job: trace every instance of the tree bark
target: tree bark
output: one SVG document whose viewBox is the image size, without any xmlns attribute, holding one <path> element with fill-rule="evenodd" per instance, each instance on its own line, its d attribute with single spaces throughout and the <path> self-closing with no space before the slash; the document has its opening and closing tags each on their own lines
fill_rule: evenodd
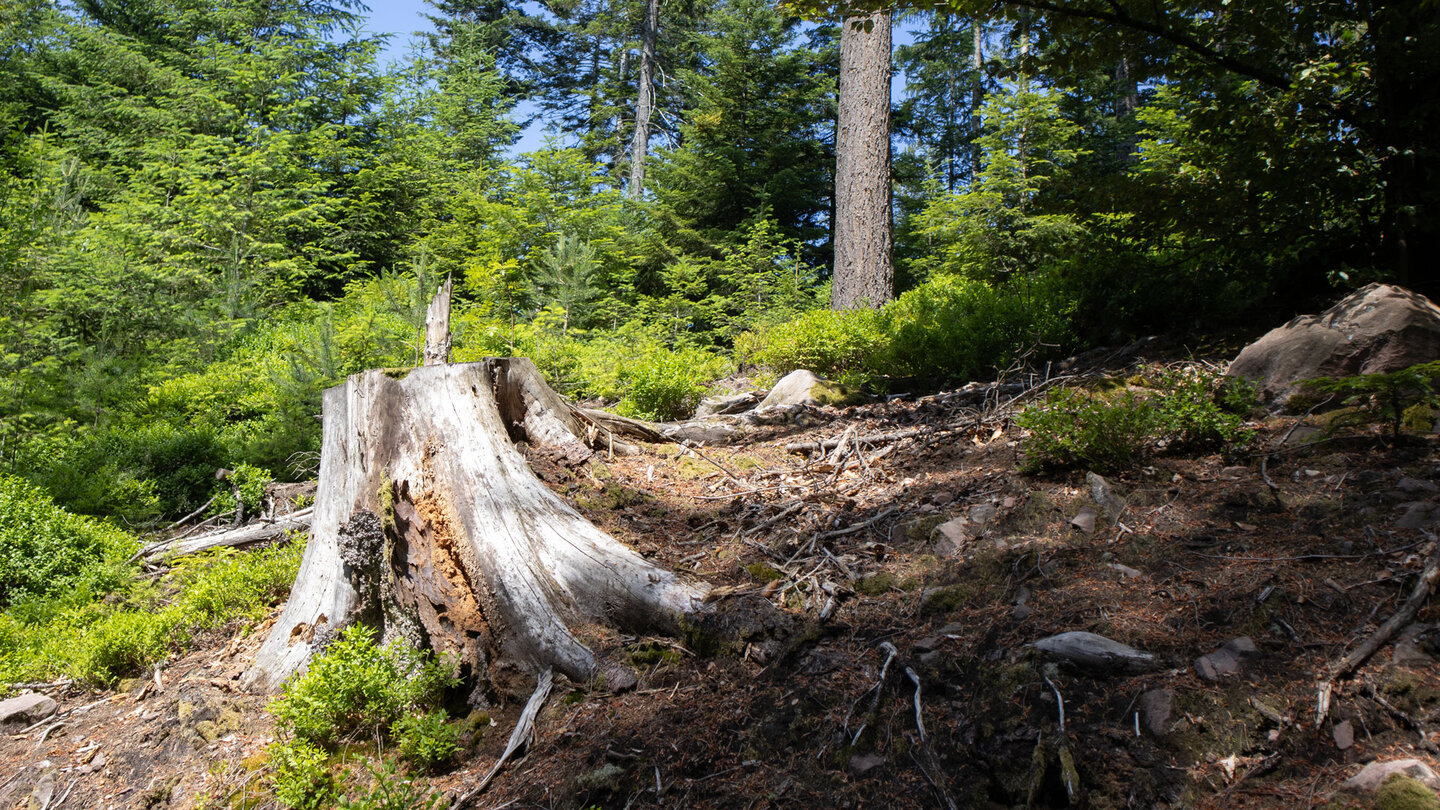
<svg viewBox="0 0 1440 810">
<path fill-rule="evenodd" d="M 534 476 L 515 444 L 521 441 L 586 454 L 584 423 L 524 358 L 490 358 L 478 363 L 424 366 L 397 380 L 383 371 L 366 371 L 325 392 L 322 457 L 312 533 L 291 597 L 244 679 L 250 687 L 273 692 L 344 626 L 357 620 L 380 625 L 385 638 L 403 637 L 457 658 L 463 676 L 505 692 L 528 687 L 536 673 L 550 666 L 579 682 L 618 668 L 603 663 L 576 634 L 586 624 L 611 623 L 635 630 L 677 631 L 682 620 L 700 614 L 708 585 L 686 581 L 646 560 L 591 524 Z"/>
<path fill-rule="evenodd" d="M 890 125 L 891 17 L 888 11 L 852 12 L 843 18 L 840 48 L 840 76 L 836 142 L 836 204 L 834 228 L 834 260 L 832 307 L 837 310 L 879 306 L 893 298 Z"/>
<path fill-rule="evenodd" d="M 629 198 L 637 200 L 642 197 L 648 146 L 650 123 L 654 105 L 654 79 L 659 17 L 659 0 L 647 0 L 642 35 L 642 47 L 639 72 L 635 131 L 632 146 Z"/>
</svg>

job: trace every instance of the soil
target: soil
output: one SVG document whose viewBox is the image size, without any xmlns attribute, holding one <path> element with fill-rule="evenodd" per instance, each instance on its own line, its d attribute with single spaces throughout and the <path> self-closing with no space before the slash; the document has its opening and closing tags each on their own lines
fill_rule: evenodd
<svg viewBox="0 0 1440 810">
<path fill-rule="evenodd" d="M 630 636 L 591 627 L 585 637 L 639 674 L 639 687 L 621 693 L 561 679 L 538 719 L 536 739 L 477 800 L 476 807 L 787 807 L 1371 807 L 1373 799 L 1344 793 L 1340 783 L 1372 759 L 1418 758 L 1440 772 L 1440 670 L 1434 664 L 1440 612 L 1433 603 L 1337 690 L 1326 717 L 1316 718 L 1316 688 L 1328 666 L 1365 639 L 1406 600 L 1431 549 L 1440 449 L 1433 434 L 1388 443 L 1378 426 L 1351 425 L 1326 433 L 1322 417 L 1263 419 L 1247 456 L 1158 454 L 1099 493 L 1084 471 L 1029 476 L 1016 472 L 1024 437 L 1006 409 L 946 394 L 841 409 L 821 408 L 699 455 L 674 445 L 647 445 L 639 456 L 599 458 L 572 467 L 537 452 L 531 460 L 543 479 L 597 524 L 649 557 L 717 585 L 717 599 L 766 599 L 784 610 L 790 624 L 721 636 L 692 631 L 683 639 Z M 152 677 L 103 693 L 68 685 L 45 690 L 62 704 L 56 719 L 0 736 L 0 806 L 174 808 L 267 806 L 263 751 L 275 734 L 264 696 L 243 694 L 236 686 L 266 627 L 223 632 Z M 1044 659 L 1032 643 L 1066 631 L 1089 631 L 1153 654 L 1159 663 L 1143 672 L 1079 670 Z M 528 695 L 516 694 L 490 711 L 495 725 L 431 784 L 456 796 L 475 784 L 497 759 Z M 785 450 L 789 443 L 840 437 L 853 425 L 858 436 L 921 430 L 828 460 Z M 1242 636 L 1254 642 L 1234 673 L 1204 680 L 1195 660 Z M 1071 522 L 1088 509 L 1095 513 L 1093 532 Z"/>
</svg>

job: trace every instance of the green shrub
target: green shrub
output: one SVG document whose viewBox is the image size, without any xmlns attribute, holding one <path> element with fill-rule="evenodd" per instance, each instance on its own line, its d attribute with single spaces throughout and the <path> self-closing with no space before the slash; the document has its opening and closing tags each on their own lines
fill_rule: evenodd
<svg viewBox="0 0 1440 810">
<path fill-rule="evenodd" d="M 381 760 L 366 762 L 371 779 L 370 785 L 364 792 L 342 798 L 338 806 L 344 810 L 440 810 L 450 806 L 444 795 L 426 787 L 422 781 L 403 777 L 393 764 Z"/>
<path fill-rule="evenodd" d="M 271 762 L 274 769 L 271 777 L 276 799 L 284 806 L 296 810 L 318 810 L 331 804 L 339 794 L 335 775 L 330 771 L 327 752 L 302 738 L 275 743 L 270 746 Z"/>
<path fill-rule="evenodd" d="M 737 351 L 743 358 L 764 366 L 779 376 L 803 368 L 834 379 L 857 382 L 874 369 L 877 358 L 889 342 L 878 313 L 864 309 L 839 312 L 828 310 L 811 310 L 791 321 L 774 325 L 761 333 L 749 333 L 737 340 Z"/>
<path fill-rule="evenodd" d="M 129 534 L 96 520 L 72 514 L 57 506 L 43 491 L 13 476 L 0 474 L 0 606 L 28 595 L 49 595 L 83 588 L 102 589 L 114 588 L 123 578 L 126 558 L 136 549 L 136 542 Z"/>
<path fill-rule="evenodd" d="M 1307 393 L 1340 397 L 1342 405 L 1361 405 L 1388 423 L 1393 438 L 1398 439 L 1403 429 L 1405 411 L 1418 404 L 1436 406 L 1435 383 L 1440 377 L 1440 360 L 1384 374 L 1368 374 L 1339 378 L 1320 378 L 1305 381 L 1302 385 Z"/>
<path fill-rule="evenodd" d="M 159 584 L 133 580 L 126 589 L 111 593 L 101 602 L 96 591 L 81 589 L 48 597 L 32 597 L 18 601 L 0 616 L 0 682 L 47 680 L 63 674 L 89 683 L 108 684 L 123 676 L 144 671 L 171 654 L 187 650 L 195 634 L 237 621 L 257 621 L 285 596 L 297 573 L 305 543 L 297 541 L 248 553 L 227 549 L 183 559 Z"/>
<path fill-rule="evenodd" d="M 239 463 L 230 472 L 227 480 L 220 481 L 214 497 L 216 501 L 210 510 L 211 514 L 225 514 L 237 508 L 235 493 L 237 489 L 246 515 L 256 514 L 264 497 L 266 487 L 275 478 L 269 471 L 246 463 Z"/>
<path fill-rule="evenodd" d="M 638 356 L 632 355 L 619 378 L 626 391 L 615 410 L 620 414 L 644 419 L 671 420 L 688 417 L 693 413 L 712 382 L 728 370 L 728 363 L 721 357 L 700 349 L 673 350 L 658 348 Z"/>
<path fill-rule="evenodd" d="M 281 727 L 298 738 L 327 747 L 349 737 L 367 738 L 388 733 L 403 714 L 436 707 L 444 689 L 457 683 L 453 667 L 429 659 L 410 645 L 396 643 L 383 648 L 375 644 L 375 630 L 355 623 L 342 632 L 323 654 L 313 659 L 306 673 L 286 684 L 282 695 L 269 705 Z"/>
<path fill-rule="evenodd" d="M 1217 448 L 1228 452 L 1244 447 L 1252 435 L 1238 415 L 1226 411 L 1221 404 L 1225 395 L 1214 377 L 1199 373 L 1165 372 L 1152 381 L 1163 393 L 1128 390 L 1115 397 L 1077 389 L 1057 389 L 1019 415 L 1016 423 L 1029 432 L 1021 467 L 1029 472 L 1047 468 L 1081 467 L 1101 472 L 1117 472 L 1129 468 L 1159 449 L 1198 451 Z"/>
<path fill-rule="evenodd" d="M 460 728 L 456 725 L 447 722 L 448 718 L 444 711 L 434 711 L 417 714 L 407 714 L 395 724 L 396 739 L 401 757 L 416 767 L 427 771 L 452 758 L 459 748 Z"/>
</svg>

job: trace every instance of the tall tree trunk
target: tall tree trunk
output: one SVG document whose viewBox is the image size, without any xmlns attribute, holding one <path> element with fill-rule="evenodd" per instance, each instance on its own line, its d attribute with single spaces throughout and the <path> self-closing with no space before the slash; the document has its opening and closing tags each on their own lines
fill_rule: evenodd
<svg viewBox="0 0 1440 810">
<path fill-rule="evenodd" d="M 642 46 L 638 84 L 635 130 L 631 153 L 631 171 L 629 193 L 630 198 L 638 200 L 642 196 L 651 120 L 654 104 L 654 79 L 659 17 L 659 0 L 647 0 L 642 36 Z"/>
<path fill-rule="evenodd" d="M 890 125 L 891 15 L 885 11 L 847 14 L 843 20 L 840 47 L 840 76 L 836 146 L 836 196 L 832 306 L 838 310 L 867 306 L 877 307 L 893 298 Z"/>
<path fill-rule="evenodd" d="M 971 165 L 970 178 L 972 183 L 977 179 L 981 170 L 982 151 L 979 141 L 983 124 L 980 111 L 984 102 L 985 92 L 984 86 L 983 27 L 982 19 L 972 18 L 972 36 L 973 40 L 972 65 L 975 76 L 972 89 L 970 143 L 971 141 Z"/>
</svg>

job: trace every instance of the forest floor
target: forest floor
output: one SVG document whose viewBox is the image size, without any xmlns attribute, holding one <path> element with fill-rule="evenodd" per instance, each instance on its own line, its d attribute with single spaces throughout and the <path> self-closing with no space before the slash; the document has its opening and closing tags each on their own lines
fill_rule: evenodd
<svg viewBox="0 0 1440 810">
<path fill-rule="evenodd" d="M 645 446 L 643 454 L 566 466 L 538 455 L 531 459 L 541 477 L 595 523 L 656 561 L 722 587 L 723 598 L 757 593 L 793 615 L 797 627 L 777 650 L 759 643 L 713 649 L 701 639 L 636 638 L 594 629 L 594 643 L 637 668 L 641 684 L 623 694 L 561 680 L 539 717 L 535 741 L 473 805 L 477 807 L 1095 807 L 1370 807 L 1372 799 L 1344 792 L 1340 784 L 1368 761 L 1417 758 L 1440 771 L 1440 669 L 1433 664 L 1440 610 L 1433 604 L 1337 689 L 1328 714 L 1317 726 L 1316 689 L 1329 665 L 1357 645 L 1404 603 L 1427 556 L 1440 476 L 1440 449 L 1434 436 L 1411 437 L 1392 447 L 1371 427 L 1324 433 L 1317 417 L 1267 419 L 1245 458 L 1157 456 L 1135 472 L 1098 483 L 1081 471 L 1045 476 L 1016 472 L 1022 437 L 1005 404 L 952 393 L 844 408 L 818 408 L 726 447 Z M 267 806 L 262 753 L 274 734 L 263 699 L 235 687 L 267 628 L 225 636 L 114 693 L 62 690 L 57 718 L 0 739 L 0 790 L 48 775 L 53 787 L 39 809 L 89 807 Z M 1159 665 L 1139 673 L 1051 667 L 1031 643 L 1067 631 L 1091 631 L 1155 655 Z M 433 784 L 458 794 L 478 781 L 501 753 L 526 697 L 520 694 L 492 711 L 494 726 Z M 1203 678 L 1196 660 L 1243 636 L 1255 645 L 1230 674 Z M 847 436 L 888 436 L 843 446 L 839 457 L 787 450 L 787 445 Z"/>
</svg>

